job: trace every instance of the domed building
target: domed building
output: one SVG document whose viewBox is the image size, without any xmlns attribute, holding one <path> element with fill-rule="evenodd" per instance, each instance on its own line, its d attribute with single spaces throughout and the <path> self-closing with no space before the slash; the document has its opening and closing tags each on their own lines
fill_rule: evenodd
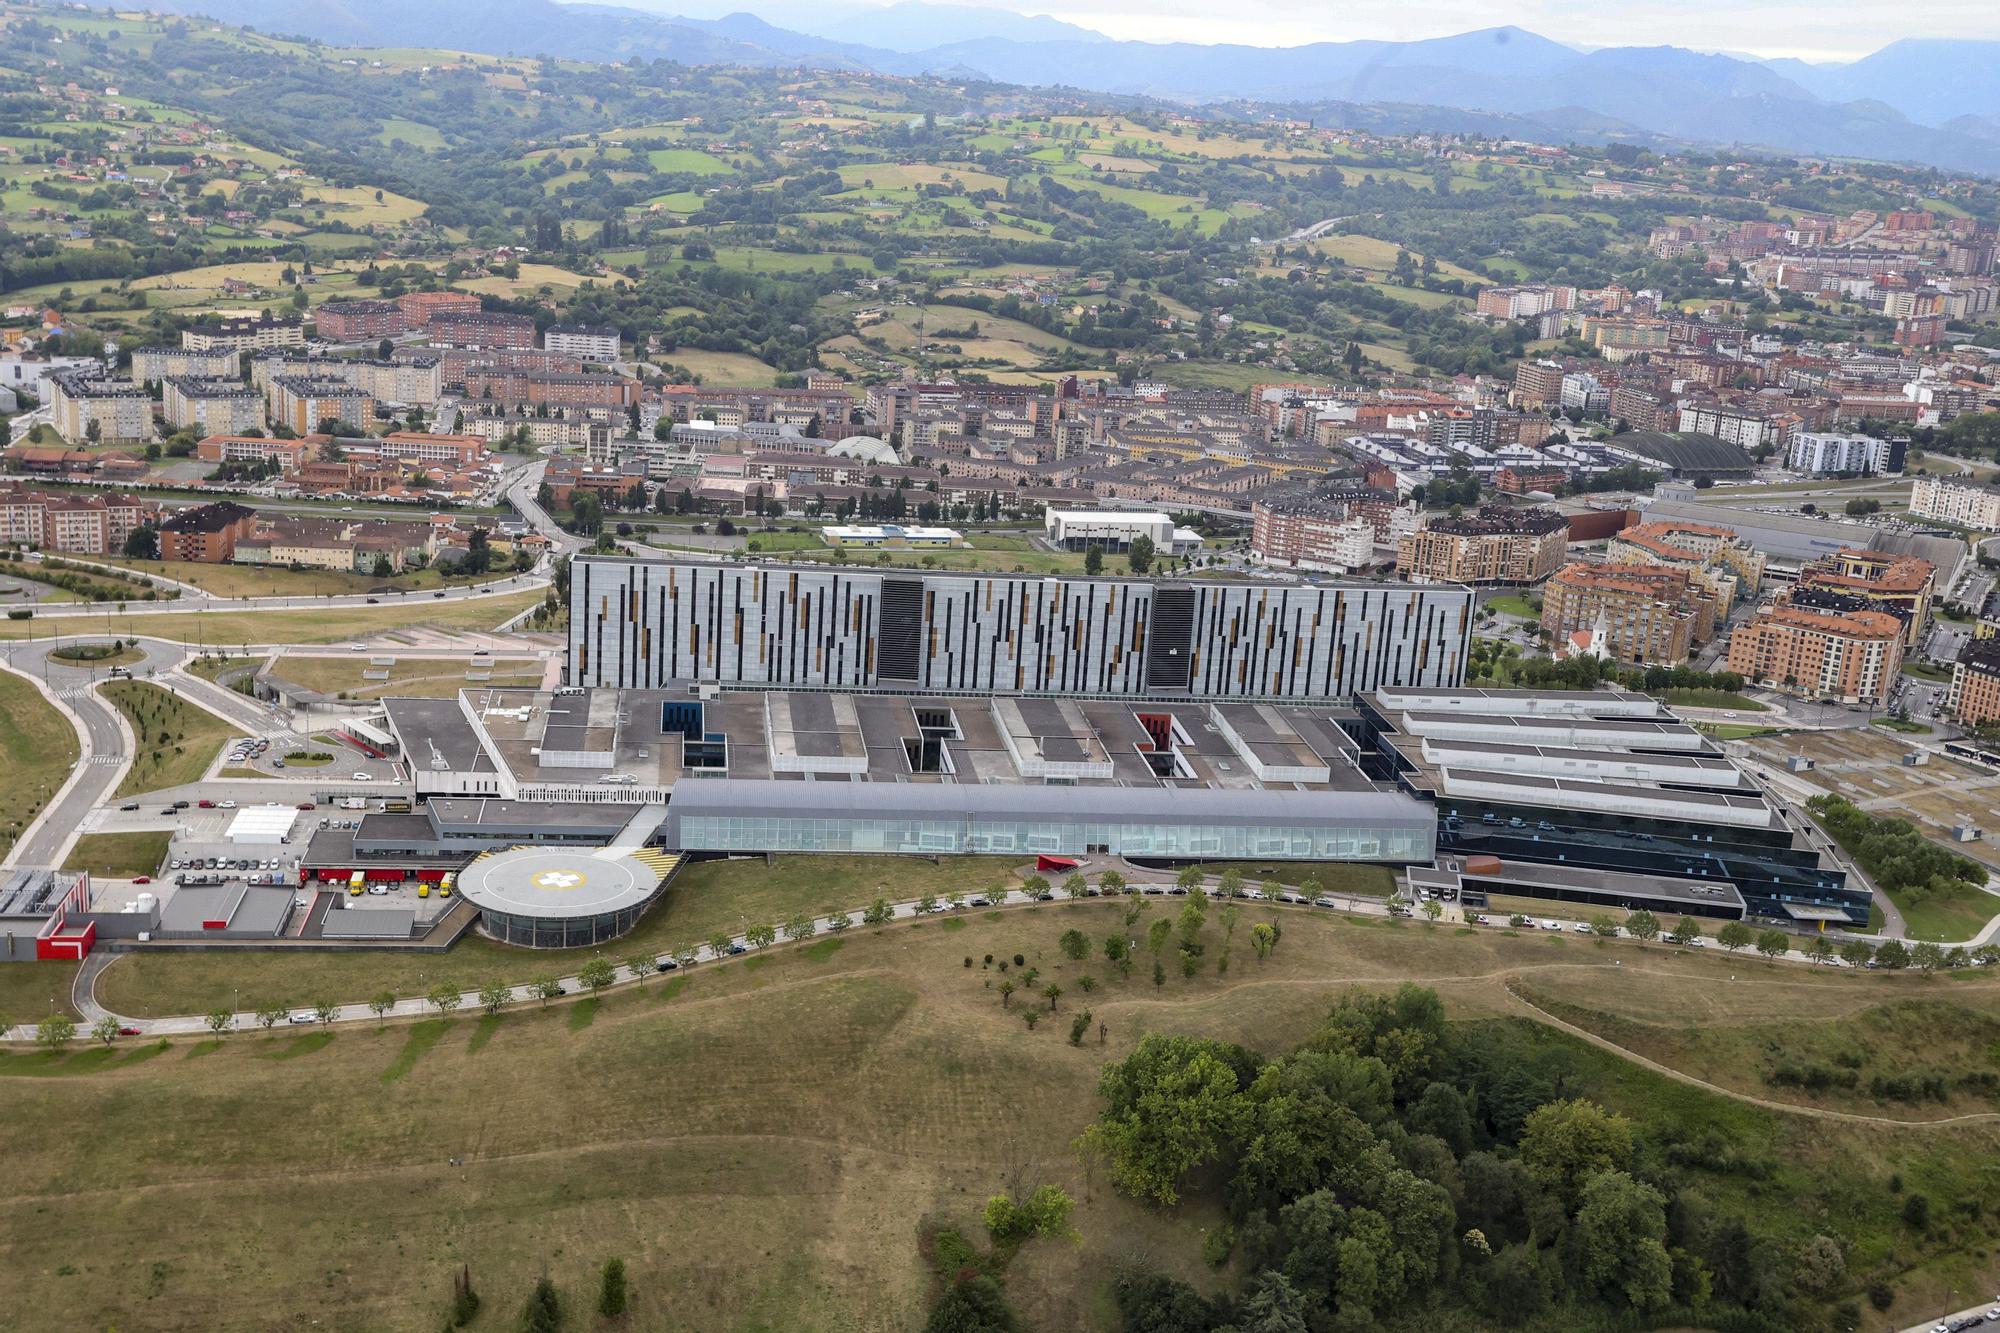
<svg viewBox="0 0 2000 1333">
<path fill-rule="evenodd" d="M 853 459 L 869 463 L 890 466 L 900 466 L 902 461 L 895 448 L 879 438 L 862 435 L 855 435 L 843 438 L 828 448 L 826 456 Z"/>
</svg>

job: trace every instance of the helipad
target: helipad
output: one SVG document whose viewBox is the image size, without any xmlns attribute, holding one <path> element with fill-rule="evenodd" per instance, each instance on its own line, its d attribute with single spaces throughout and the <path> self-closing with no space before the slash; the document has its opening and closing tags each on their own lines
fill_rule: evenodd
<svg viewBox="0 0 2000 1333">
<path fill-rule="evenodd" d="M 654 852 L 613 849 L 563 849 L 529 846 L 485 854 L 461 871 L 457 884 L 463 896 L 482 911 L 481 927 L 494 938 L 531 947 L 574 947 L 602 942 L 627 932 L 656 894 L 674 858 Z"/>
</svg>

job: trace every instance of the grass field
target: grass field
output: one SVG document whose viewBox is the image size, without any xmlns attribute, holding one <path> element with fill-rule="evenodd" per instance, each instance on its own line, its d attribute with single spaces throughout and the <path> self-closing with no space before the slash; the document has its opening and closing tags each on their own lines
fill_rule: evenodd
<svg viewBox="0 0 2000 1333">
<path fill-rule="evenodd" d="M 400 995 L 416 995 L 443 981 L 471 989 L 497 977 L 515 983 L 572 972 L 599 951 L 589 949 L 528 951 L 471 934 L 445 956 L 365 952 L 332 955 L 156 953 L 123 958 L 104 975 L 99 992 L 109 1006 L 123 1013 L 154 1015 L 208 1011 L 240 988 L 244 995 L 301 1004 L 315 998 L 360 999 L 386 988 Z M 604 951 L 616 957 L 643 951 L 663 952 L 685 942 L 701 942 L 716 930 L 740 934 L 747 924 L 777 923 L 801 911 L 858 910 L 879 895 L 895 902 L 958 890 L 969 892 L 1011 880 L 1011 858 L 960 858 L 940 867 L 920 858 L 815 856 L 780 858 L 775 871 L 761 860 L 711 861 L 688 867 L 632 933 Z"/>
<path fill-rule="evenodd" d="M 1539 617 L 1541 610 L 1540 602 L 1518 594 L 1507 594 L 1488 598 L 1481 604 L 1497 613 L 1512 615 L 1528 619 L 1534 619 Z"/>
<path fill-rule="evenodd" d="M 108 878 L 127 878 L 155 873 L 166 857 L 171 839 L 171 832 L 161 831 L 89 834 L 78 837 L 65 862 L 65 868 Z"/>
<path fill-rule="evenodd" d="M 2000 1003 L 2000 982 L 1821 972 L 1632 946 L 1402 926 L 1294 911 L 1268 964 L 1239 948 L 1227 976 L 1122 979 L 1100 960 L 1066 961 L 1055 938 L 1073 925 L 1093 939 L 1121 928 L 1117 905 L 1060 904 L 851 933 L 835 948 L 788 949 L 610 993 L 579 1022 L 576 1004 L 306 1034 L 257 1032 L 93 1054 L 0 1056 L 16 1138 L 0 1224 L 16 1297 L 56 1325 L 223 1330 L 269 1326 L 270 1311 L 308 1310 L 326 1328 L 430 1331 L 443 1312 L 450 1273 L 465 1264 L 488 1305 L 476 1327 L 504 1325 L 543 1271 L 580 1307 L 603 1260 L 622 1256 L 630 1272 L 633 1328 L 916 1329 L 927 1290 L 915 1232 L 924 1218 L 974 1230 L 988 1194 L 1053 1182 L 1077 1199 L 1077 1244 L 1032 1243 L 1014 1260 L 1007 1289 L 1028 1328 L 1112 1329 L 1105 1284 L 1128 1256 L 1213 1289 L 1199 1253 L 1220 1201 L 1197 1189 L 1172 1213 L 1139 1207 L 1087 1175 L 1068 1146 L 1096 1111 L 1099 1068 L 1157 1030 L 1240 1041 L 1271 1054 L 1300 1042 L 1343 989 L 1432 984 L 1469 1039 L 1523 1062 L 1561 1057 L 1573 1070 L 1566 1091 L 1626 1112 L 1655 1144 L 1721 1132 L 1757 1170 L 1686 1168 L 1684 1192 L 1706 1210 L 1746 1214 L 1788 1241 L 1825 1231 L 1846 1242 L 1851 1284 L 1879 1275 L 1896 1290 L 1898 1325 L 1992 1279 L 1996 1265 L 1982 1226 L 1945 1221 L 1924 1237 L 1901 1228 L 1892 1173 L 1947 1220 L 2000 1185 L 2000 1127 L 1896 1129 L 1782 1115 L 1664 1079 L 1540 1024 L 1508 988 L 1573 1010 L 1723 1026 L 1742 1056 L 1689 1052 L 1721 1081 L 1754 1087 L 1758 1032 L 1794 1024 L 1801 1053 L 1857 1020 L 1869 1058 L 1915 1063 L 1925 1032 L 1950 1037 L 1945 1059 L 1991 1064 L 1979 1043 Z M 1054 1019 L 1031 1031 L 996 997 L 980 958 L 1020 952 L 1065 987 L 1062 1014 L 1088 1006 L 1109 1040 L 1071 1048 Z M 141 1258 L 62 1275 L 86 1236 L 93 1251 Z M 1907 1019 L 1893 1008 L 1924 999 L 1949 1008 Z M 157 1151 L 121 1151 L 142 1135 Z"/>
<path fill-rule="evenodd" d="M 1975 887 L 1968 886 L 1949 894 L 1925 893 L 1920 901 L 1912 901 L 1905 892 L 1891 892 L 1890 896 L 1904 915 L 1911 939 L 1944 942 L 1969 940 L 1996 915 L 2000 915 L 2000 897 Z"/>
<path fill-rule="evenodd" d="M 290 682 L 326 694 L 345 694 L 360 697 L 383 697 L 391 693 L 409 693 L 419 685 L 418 693 L 451 694 L 474 683 L 466 681 L 467 661 L 430 658 L 404 660 L 389 668 L 387 680 L 366 680 L 361 673 L 371 669 L 366 657 L 317 657 L 286 655 L 275 672 Z M 492 680 L 476 683 L 483 686 L 539 688 L 544 676 L 540 663 L 533 659 L 500 659 L 492 663 Z"/>
<path fill-rule="evenodd" d="M 775 368 L 756 358 L 743 353 L 705 351 L 693 348 L 681 348 L 656 358 L 656 364 L 678 367 L 702 378 L 704 382 L 742 386 L 759 387 L 775 385 L 779 373 Z"/>
<path fill-rule="evenodd" d="M 447 577 L 435 567 L 387 578 L 324 570 L 293 570 L 288 568 L 114 558 L 101 558 L 98 562 L 186 583 L 220 597 L 307 596 L 359 595 L 386 590 L 385 596 L 398 592 L 433 590 L 440 587 L 460 587 L 512 577 L 512 571 L 503 570 L 476 577 Z"/>
<path fill-rule="evenodd" d="M 1666 689 L 1661 697 L 1669 704 L 1690 707 L 1757 712 L 1767 711 L 1767 705 L 1755 699 L 1737 692 L 1703 688 Z"/>
<path fill-rule="evenodd" d="M 241 728 L 161 687 L 140 681 L 111 681 L 100 687 L 100 694 L 123 713 L 139 743 L 134 761 L 114 795 L 124 797 L 185 785 L 200 780 L 221 749 Z"/>
<path fill-rule="evenodd" d="M 5 781 L 0 783 L 0 850 L 9 849 L 63 784 L 80 756 L 80 742 L 71 723 L 27 678 L 10 670 L 0 670 L 0 770 L 5 772 Z"/>
<path fill-rule="evenodd" d="M 533 590 L 472 600 L 431 603 L 425 600 L 377 608 L 340 608 L 256 612 L 124 613 L 107 633 L 150 636 L 182 642 L 221 645 L 261 643 L 308 643 L 337 641 L 415 626 L 449 629 L 491 629 L 543 600 L 541 591 Z M 46 625 L 38 628 L 35 621 L 0 621 L 0 639 L 49 638 Z"/>
</svg>

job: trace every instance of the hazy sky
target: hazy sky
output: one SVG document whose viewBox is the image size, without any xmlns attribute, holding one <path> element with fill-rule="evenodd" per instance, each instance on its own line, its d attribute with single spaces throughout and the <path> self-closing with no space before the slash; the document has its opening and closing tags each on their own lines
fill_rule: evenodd
<svg viewBox="0 0 2000 1333">
<path fill-rule="evenodd" d="M 1408 0 L 1400 4 L 1334 6 L 1278 0 L 1235 0 L 1223 6 L 1207 0 L 1079 0 L 1073 9 L 1003 2 L 1003 7 L 1028 12 L 1042 11 L 1120 38 L 1291 45 L 1305 41 L 1368 38 L 1407 40 L 1511 23 L 1568 44 L 1583 46 L 1672 44 L 1708 50 L 1730 50 L 1809 59 L 1843 59 L 1864 55 L 1904 36 L 2000 38 L 2000 5 L 1990 0 L 1937 0 L 1925 5 L 1891 4 L 1881 0 L 1751 0 L 1725 4 L 1712 0 L 1638 0 L 1627 4 L 1600 0 L 1525 0 L 1503 5 L 1473 0 Z"/>
<path fill-rule="evenodd" d="M 1445 35 L 1511 23 L 1564 43 L 1584 47 L 1669 44 L 1701 49 L 1828 60 L 1855 59 L 1905 36 L 2000 39 L 2000 3 L 1995 0 L 1931 0 L 1923 5 L 1872 0 L 1514 0 L 1392 0 L 1388 3 L 1334 5 L 1294 0 L 1080 0 L 960 0 L 1028 13 L 1044 13 L 1124 39 L 1288 46 L 1323 40 L 1381 39 L 1404 40 Z M 779 8 L 794 8 L 801 0 L 774 0 L 768 9 L 750 0 L 685 0 L 675 7 L 693 16 L 744 8 L 780 23 Z"/>
</svg>

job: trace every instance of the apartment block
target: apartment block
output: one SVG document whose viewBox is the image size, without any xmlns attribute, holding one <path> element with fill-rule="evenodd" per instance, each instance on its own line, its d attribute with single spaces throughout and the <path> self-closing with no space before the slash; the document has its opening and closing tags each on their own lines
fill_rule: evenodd
<svg viewBox="0 0 2000 1333">
<path fill-rule="evenodd" d="M 373 397 L 339 379 L 310 376 L 280 375 L 272 380 L 269 392 L 268 410 L 271 421 L 302 435 L 320 430 L 322 423 L 337 420 L 364 432 L 372 424 L 374 411 Z"/>
<path fill-rule="evenodd" d="M 543 349 L 549 352 L 576 356 L 584 361 L 602 364 L 617 361 L 620 349 L 620 333 L 614 326 L 576 325 L 553 325 L 543 333 Z"/>
<path fill-rule="evenodd" d="M 115 493 L 80 494 L 39 492 L 12 487 L 0 487 L 0 544 L 87 555 L 120 555 L 131 532 L 157 515 L 157 504 L 133 496 Z"/>
<path fill-rule="evenodd" d="M 1342 498 L 1319 495 L 1303 495 L 1260 500 L 1253 505 L 1251 556 L 1260 563 L 1282 568 L 1327 572 L 1351 572 L 1373 561 L 1378 532 L 1372 518 L 1354 511 Z"/>
<path fill-rule="evenodd" d="M 1924 476 L 1915 479 L 1909 512 L 1914 516 L 1934 519 L 1982 531 L 2000 529 L 2000 491 L 1950 481 L 1935 477 Z"/>
<path fill-rule="evenodd" d="M 1874 705 L 1882 703 L 1897 680 L 1903 657 L 1903 622 L 1884 611 L 1828 612 L 1800 606 L 1782 605 L 1760 609 L 1752 621 L 1732 631 L 1726 668 L 1750 680 L 1809 698 L 1828 698 L 1851 704 Z"/>
<path fill-rule="evenodd" d="M 1616 533 L 1608 544 L 1606 559 L 1611 563 L 1664 566 L 1699 573 L 1714 590 L 1719 600 L 1718 619 L 1726 619 L 1736 603 L 1759 595 L 1766 568 L 1766 555 L 1732 530 L 1680 519 L 1668 519 L 1640 524 Z"/>
<path fill-rule="evenodd" d="M 257 358 L 251 364 L 251 383 L 268 392 L 271 380 L 281 375 L 300 375 L 342 381 L 382 402 L 429 408 L 435 406 L 443 395 L 444 377 L 441 358 L 433 352 L 421 351 L 387 360 L 289 354 L 273 354 Z"/>
<path fill-rule="evenodd" d="M 1629 665 L 1677 665 L 1685 660 L 1694 647 L 1713 636 L 1717 599 L 1692 571 L 1658 566 L 1613 564 L 1595 565 L 1578 562 L 1564 566 L 1544 585 L 1541 624 L 1559 646 L 1577 633 L 1590 633 L 1594 651 Z"/>
<path fill-rule="evenodd" d="M 1397 574 L 1420 581 L 1486 584 L 1535 584 L 1546 580 L 1561 567 L 1566 552 L 1568 525 L 1563 515 L 1547 509 L 1512 510 L 1498 506 L 1487 506 L 1456 518 L 1441 516 L 1430 519 L 1422 530 L 1403 536 L 1398 545 Z"/>
<path fill-rule="evenodd" d="M 140 384 L 161 383 L 173 376 L 192 376 L 215 379 L 235 379 L 241 375 L 241 353 L 232 348 L 197 351 L 183 348 L 152 347 L 134 350 L 131 355 L 131 378 Z"/>
<path fill-rule="evenodd" d="M 409 316 L 396 302 L 384 300 L 356 300 L 324 303 L 314 313 L 315 328 L 320 337 L 335 342 L 352 342 L 396 336 L 409 331 Z"/>
<path fill-rule="evenodd" d="M 265 422 L 263 393 L 234 379 L 215 379 L 175 374 L 163 382 L 163 411 L 167 424 L 174 430 L 192 430 L 210 435 L 237 435 L 262 428 Z"/>
<path fill-rule="evenodd" d="M 268 317 L 259 315 L 225 319 L 188 327 L 181 332 L 183 349 L 198 351 L 226 350 L 253 351 L 305 345 L 303 321 L 296 317 Z"/>
<path fill-rule="evenodd" d="M 163 560 L 221 563 L 234 559 L 237 543 L 250 537 L 257 517 L 254 510 L 231 501 L 219 501 L 180 511 L 159 524 L 160 555 Z"/>
<path fill-rule="evenodd" d="M 1969 727 L 2000 720 L 2000 638 L 1989 636 L 1968 641 L 1961 650 L 1959 658 L 1955 664 L 1947 701 L 1961 726 Z"/>
<path fill-rule="evenodd" d="M 1929 619 L 1935 588 L 1935 565 L 1918 557 L 1871 550 L 1845 549 L 1803 566 L 1795 586 L 1854 596 L 1896 612 L 1904 627 L 1904 648 L 1914 647 Z"/>
<path fill-rule="evenodd" d="M 432 292 L 411 292 L 395 298 L 395 304 L 404 314 L 410 330 L 427 331 L 434 319 L 444 314 L 477 315 L 483 307 L 475 294 L 445 291 Z"/>
<path fill-rule="evenodd" d="M 455 309 L 434 312 L 426 331 L 430 342 L 439 346 L 466 348 L 508 348 L 531 349 L 537 345 L 534 319 L 524 316 Z"/>
<path fill-rule="evenodd" d="M 130 381 L 88 376 L 75 372 L 60 372 L 47 377 L 52 425 L 65 442 L 76 446 L 89 441 L 106 444 L 141 443 L 153 437 L 152 400 L 142 387 Z"/>
<path fill-rule="evenodd" d="M 1789 471 L 1816 476 L 1847 474 L 1893 474 L 1902 472 L 1909 441 L 1902 437 L 1884 440 L 1868 436 L 1820 432 L 1800 432 L 1793 440 L 1786 454 L 1786 465 Z"/>
</svg>

